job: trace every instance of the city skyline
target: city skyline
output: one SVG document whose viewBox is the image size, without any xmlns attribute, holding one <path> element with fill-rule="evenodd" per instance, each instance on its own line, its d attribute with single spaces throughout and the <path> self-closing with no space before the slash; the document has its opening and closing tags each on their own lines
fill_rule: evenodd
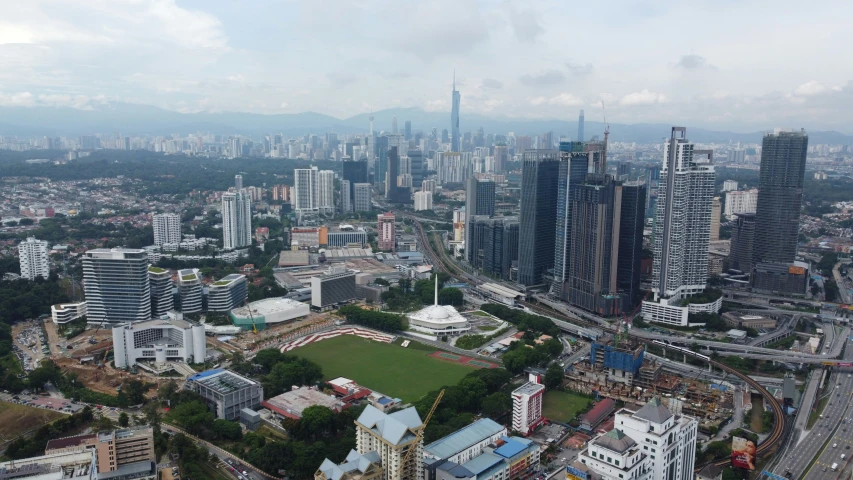
<svg viewBox="0 0 853 480">
<path fill-rule="evenodd" d="M 450 112 L 451 71 L 457 69 L 457 87 L 465 98 L 464 112 L 515 118 L 567 118 L 566 111 L 587 108 L 590 119 L 597 118 L 603 100 L 610 122 L 657 122 L 752 128 L 768 123 L 804 125 L 807 129 L 840 128 L 849 123 L 853 68 L 840 61 L 852 37 L 840 19 L 853 12 L 853 5 L 838 1 L 819 9 L 793 1 L 769 12 L 757 2 L 740 2 L 733 11 L 721 11 L 701 5 L 663 4 L 585 5 L 571 14 L 588 17 L 569 38 L 604 38 L 598 46 L 567 53 L 560 47 L 570 41 L 561 25 L 570 19 L 552 2 L 469 2 L 463 6 L 433 2 L 396 11 L 382 2 L 334 2 L 320 14 L 295 1 L 281 7 L 293 28 L 279 29 L 275 7 L 258 16 L 258 10 L 227 2 L 142 1 L 127 6 L 81 3 L 70 5 L 33 2 L 10 11 L 0 23 L 0 51 L 8 61 L 1 75 L 0 106 L 65 106 L 86 110 L 118 102 L 155 106 L 181 112 L 325 113 L 339 118 L 395 107 L 417 107 L 429 112 Z M 353 23 L 369 26 L 380 23 L 408 25 L 405 39 L 386 29 L 371 29 L 371 35 L 349 35 Z M 696 36 L 690 26 L 697 17 L 728 31 L 726 36 Z M 489 29 L 469 29 L 471 22 L 489 24 Z M 335 35 L 313 36 L 319 26 Z M 181 64 L 181 69 L 162 70 L 162 64 Z M 458 13 L 450 20 L 443 14 L 450 8 Z M 670 45 L 673 37 L 683 38 L 677 47 Z M 521 62 L 505 62 L 504 58 L 523 58 Z"/>
</svg>

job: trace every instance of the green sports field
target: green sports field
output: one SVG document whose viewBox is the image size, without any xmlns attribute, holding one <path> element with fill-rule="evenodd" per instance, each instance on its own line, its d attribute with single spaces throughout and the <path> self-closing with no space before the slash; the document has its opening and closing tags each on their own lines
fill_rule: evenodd
<svg viewBox="0 0 853 480">
<path fill-rule="evenodd" d="M 572 393 L 563 391 L 552 390 L 544 393 L 543 404 L 543 416 L 557 422 L 568 422 L 574 418 L 579 412 L 584 409 L 591 400 L 590 398 Z"/>
<path fill-rule="evenodd" d="M 403 348 L 398 345 L 378 342 L 350 335 L 343 335 L 300 347 L 288 353 L 306 358 L 322 366 L 325 381 L 342 376 L 353 380 L 359 384 L 387 395 L 400 398 L 407 402 L 416 401 L 430 391 L 446 385 L 455 385 L 462 377 L 471 372 L 473 368 L 450 362 L 428 357 L 434 350 L 423 348 L 425 345 L 413 343 L 407 348 Z"/>
</svg>

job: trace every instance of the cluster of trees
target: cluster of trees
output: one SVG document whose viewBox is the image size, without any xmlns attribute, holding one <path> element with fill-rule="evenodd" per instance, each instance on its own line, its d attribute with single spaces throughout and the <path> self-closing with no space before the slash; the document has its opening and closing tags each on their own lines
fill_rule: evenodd
<svg viewBox="0 0 853 480">
<path fill-rule="evenodd" d="M 68 398 L 78 401 L 124 408 L 145 403 L 145 394 L 153 385 L 135 379 L 126 381 L 120 386 L 120 390 L 116 396 L 93 391 L 85 387 L 82 382 L 77 380 L 77 375 L 73 373 L 63 373 L 57 364 L 50 360 L 44 360 L 39 367 L 31 371 L 28 376 L 27 383 L 29 388 L 36 391 L 43 390 L 46 383 L 52 383 Z"/>
<path fill-rule="evenodd" d="M 700 313 L 693 313 L 689 314 L 689 323 L 705 323 L 704 329 L 712 331 L 727 331 L 732 328 L 727 325 L 720 315 L 707 312 L 702 312 Z"/>
<path fill-rule="evenodd" d="M 382 300 L 389 310 L 404 312 L 415 310 L 427 305 L 434 303 L 435 290 L 435 276 L 431 279 L 425 279 L 414 282 L 406 278 L 400 280 L 397 285 L 382 293 Z M 438 274 L 439 289 L 438 298 L 439 304 L 446 305 L 461 306 L 463 302 L 463 294 L 458 288 L 442 287 L 449 278 L 448 274 L 442 272 Z"/>
<path fill-rule="evenodd" d="M 265 396 L 275 396 L 289 389 L 294 385 L 311 385 L 316 384 L 322 380 L 323 375 L 321 367 L 315 363 L 304 358 L 283 354 L 275 348 L 260 350 L 251 363 L 244 361 L 241 355 L 235 355 L 232 359 L 232 369 L 242 373 L 254 372 L 261 375 L 261 381 L 264 387 Z"/>
<path fill-rule="evenodd" d="M 0 322 L 11 324 L 18 321 L 37 317 L 44 314 L 50 314 L 51 305 L 70 301 L 61 288 L 56 274 L 51 274 L 48 280 L 38 277 L 34 282 L 23 279 L 11 281 L 0 281 Z"/>
<path fill-rule="evenodd" d="M 511 343 L 508 350 L 501 357 L 505 368 L 510 372 L 514 374 L 518 374 L 528 367 L 542 365 L 560 355 L 563 349 L 561 342 L 556 338 L 551 338 L 539 344 L 533 341 L 531 331 L 528 330 L 522 340 Z"/>
<path fill-rule="evenodd" d="M 407 320 L 401 315 L 364 309 L 354 305 L 348 305 L 338 309 L 338 314 L 346 318 L 349 322 L 383 331 L 394 332 L 405 330 L 408 326 Z"/>
<path fill-rule="evenodd" d="M 481 306 L 481 310 L 493 315 L 512 324 L 520 330 L 549 335 L 556 336 L 560 334 L 559 328 L 555 325 L 551 319 L 541 316 L 527 313 L 518 309 L 513 309 L 502 305 L 489 303 Z"/>
<path fill-rule="evenodd" d="M 456 385 L 443 387 L 445 394 L 424 434 L 426 444 L 443 437 L 473 422 L 476 415 L 482 414 L 496 419 L 512 408 L 509 381 L 512 375 L 505 369 L 476 369 L 464 377 Z M 429 393 L 414 404 L 423 420 L 433 405 L 440 390 L 436 390 Z"/>
<path fill-rule="evenodd" d="M 469 350 L 480 347 L 491 340 L 496 338 L 502 335 L 508 331 L 508 326 L 507 328 L 501 329 L 490 335 L 471 334 L 459 337 L 454 344 L 456 347 Z"/>
<path fill-rule="evenodd" d="M 152 226 L 138 227 L 127 221 L 119 225 L 111 223 L 100 224 L 89 221 L 95 216 L 86 212 L 82 212 L 78 215 L 73 217 L 67 217 L 60 215 L 50 218 L 41 219 L 37 229 L 15 234 L 3 234 L 4 239 L 22 239 L 27 236 L 31 236 L 54 243 L 64 242 L 70 240 L 96 239 L 105 238 L 105 246 L 127 246 L 133 248 L 140 248 L 144 246 L 153 244 L 153 230 Z"/>
<path fill-rule="evenodd" d="M 37 456 L 43 454 L 47 442 L 51 439 L 60 437 L 63 434 L 82 427 L 93 420 L 93 413 L 90 407 L 86 406 L 83 410 L 72 415 L 61 418 L 51 423 L 42 426 L 30 437 L 22 436 L 17 439 L 12 441 L 6 448 L 5 455 L 13 460 Z"/>
</svg>

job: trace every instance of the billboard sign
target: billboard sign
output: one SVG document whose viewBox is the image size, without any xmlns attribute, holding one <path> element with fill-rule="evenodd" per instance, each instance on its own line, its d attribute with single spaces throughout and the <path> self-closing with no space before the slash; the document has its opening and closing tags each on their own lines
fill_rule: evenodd
<svg viewBox="0 0 853 480">
<path fill-rule="evenodd" d="M 587 473 L 580 470 L 571 466 L 566 466 L 566 476 L 567 480 L 587 480 L 588 476 Z"/>
<path fill-rule="evenodd" d="M 732 467 L 750 470 L 750 471 L 755 469 L 756 446 L 753 441 L 738 437 L 732 437 L 732 450 L 731 461 Z"/>
</svg>

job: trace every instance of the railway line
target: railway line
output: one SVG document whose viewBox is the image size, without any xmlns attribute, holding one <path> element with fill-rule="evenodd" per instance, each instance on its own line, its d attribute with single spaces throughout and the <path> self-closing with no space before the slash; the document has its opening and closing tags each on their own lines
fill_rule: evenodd
<svg viewBox="0 0 853 480">
<path fill-rule="evenodd" d="M 702 360 L 706 361 L 713 366 L 740 379 L 761 395 L 766 403 L 770 405 L 774 418 L 774 428 L 769 437 L 756 448 L 756 456 L 761 457 L 773 451 L 784 437 L 786 426 L 785 416 L 781 404 L 760 384 L 748 376 L 712 359 L 703 356 Z M 463 271 L 448 259 L 443 249 L 439 253 L 435 252 L 419 221 L 412 216 L 403 215 L 412 220 L 417 231 L 424 249 L 432 260 L 435 268 L 454 277 L 461 278 L 474 285 L 482 283 L 476 278 Z M 556 311 L 525 301 L 520 302 L 528 308 L 552 316 L 561 317 L 568 321 L 582 326 L 602 329 L 611 333 L 616 333 L 616 329 L 612 327 L 607 327 L 577 318 L 573 318 Z M 647 345 L 653 341 L 629 333 L 629 338 Z M 731 463 L 729 458 L 712 463 L 721 467 Z M 699 471 L 705 465 L 698 465 L 695 471 Z"/>
</svg>

